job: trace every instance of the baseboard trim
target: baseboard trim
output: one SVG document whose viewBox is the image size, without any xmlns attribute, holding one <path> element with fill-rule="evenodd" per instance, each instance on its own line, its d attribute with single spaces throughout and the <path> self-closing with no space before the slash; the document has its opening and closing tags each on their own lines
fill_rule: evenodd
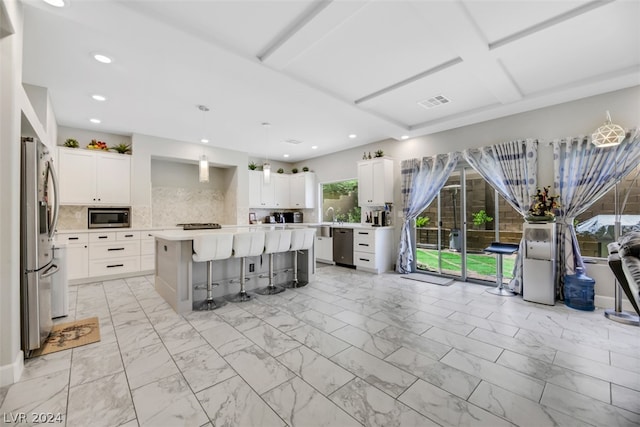
<svg viewBox="0 0 640 427">
<path fill-rule="evenodd" d="M 21 376 L 24 369 L 24 356 L 22 350 L 20 350 L 17 355 L 13 363 L 6 365 L 0 367 L 0 387 L 2 387 L 13 384 L 19 380 Z"/>
<path fill-rule="evenodd" d="M 595 306 L 599 308 L 608 309 L 615 309 L 615 299 L 612 297 L 595 295 L 594 302 Z M 622 302 L 622 310 L 635 314 L 635 311 L 633 307 L 627 299 L 623 297 Z"/>
</svg>

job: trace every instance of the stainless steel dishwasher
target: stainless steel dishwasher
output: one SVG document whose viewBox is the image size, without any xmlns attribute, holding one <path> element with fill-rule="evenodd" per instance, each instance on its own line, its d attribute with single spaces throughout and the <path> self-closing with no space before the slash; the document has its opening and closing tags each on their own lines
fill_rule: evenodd
<svg viewBox="0 0 640 427">
<path fill-rule="evenodd" d="M 337 264 L 348 266 L 354 266 L 353 257 L 353 229 L 349 228 L 333 228 L 333 261 Z"/>
</svg>

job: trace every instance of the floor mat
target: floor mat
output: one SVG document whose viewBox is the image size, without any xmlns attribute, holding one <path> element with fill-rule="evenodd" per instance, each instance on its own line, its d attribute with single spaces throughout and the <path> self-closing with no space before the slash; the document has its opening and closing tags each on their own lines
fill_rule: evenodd
<svg viewBox="0 0 640 427">
<path fill-rule="evenodd" d="M 412 280 L 433 284 L 441 286 L 450 286 L 454 281 L 454 279 L 444 277 L 440 277 L 421 273 L 411 273 L 402 276 L 402 278 Z"/>
<path fill-rule="evenodd" d="M 54 326 L 43 346 L 33 352 L 33 356 L 39 356 L 89 344 L 100 341 L 99 322 L 97 317 L 55 325 Z"/>
</svg>

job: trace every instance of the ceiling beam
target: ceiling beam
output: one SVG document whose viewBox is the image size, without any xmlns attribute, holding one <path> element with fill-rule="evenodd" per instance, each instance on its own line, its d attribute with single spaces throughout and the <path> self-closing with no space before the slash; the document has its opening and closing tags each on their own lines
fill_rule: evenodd
<svg viewBox="0 0 640 427">
<path fill-rule="evenodd" d="M 452 2 L 416 2 L 410 3 L 433 32 L 442 35 L 442 43 L 445 44 L 463 60 L 463 64 L 469 73 L 477 78 L 480 82 L 500 103 L 505 104 L 517 101 L 523 98 L 523 95 L 505 68 L 490 53 L 488 43 L 478 26 L 462 2 L 458 1 Z"/>
<path fill-rule="evenodd" d="M 321 1 L 313 8 L 294 22 L 279 36 L 268 44 L 257 56 L 260 61 L 272 68 L 282 70 L 288 65 L 350 19 L 354 15 L 369 3 L 369 0 L 363 1 Z"/>
</svg>

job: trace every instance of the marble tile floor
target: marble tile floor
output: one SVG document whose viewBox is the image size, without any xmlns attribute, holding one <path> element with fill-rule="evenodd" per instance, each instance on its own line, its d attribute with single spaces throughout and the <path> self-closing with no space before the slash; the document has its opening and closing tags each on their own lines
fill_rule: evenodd
<svg viewBox="0 0 640 427">
<path fill-rule="evenodd" d="M 16 414 L 46 413 L 60 414 L 61 424 L 68 426 L 400 426 L 640 426 L 640 329 L 606 320 L 601 309 L 586 313 L 558 305 L 551 307 L 488 294 L 480 285 L 457 283 L 447 287 L 406 280 L 392 273 L 377 276 L 332 266 L 317 269 L 317 280 L 309 286 L 272 296 L 258 296 L 248 303 L 230 304 L 213 312 L 193 312 L 183 316 L 176 314 L 153 289 L 153 276 L 122 279 L 71 287 L 71 315 L 60 322 L 94 316 L 100 317 L 101 342 L 28 360 L 20 382 L 0 389 L 0 412 L 4 424 L 15 425 Z"/>
</svg>

